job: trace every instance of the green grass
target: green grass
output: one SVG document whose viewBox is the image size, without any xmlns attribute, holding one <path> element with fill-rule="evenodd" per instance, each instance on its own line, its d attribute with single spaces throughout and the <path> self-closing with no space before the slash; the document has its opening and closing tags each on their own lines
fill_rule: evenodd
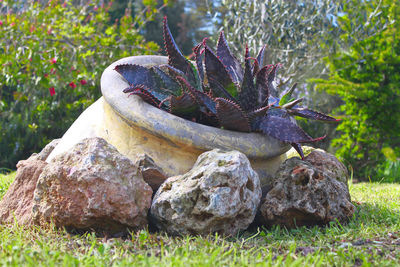
<svg viewBox="0 0 400 267">
<path fill-rule="evenodd" d="M 217 235 L 202 237 L 171 237 L 161 233 L 149 233 L 146 229 L 131 234 L 131 238 L 125 240 L 118 238 L 98 238 L 94 234 L 72 235 L 63 230 L 41 229 L 35 227 L 25 228 L 17 225 L 7 226 L 0 226 L 0 265 L 19 266 L 24 265 L 35 266 L 178 266 L 303 266 L 400 266 L 400 184 L 391 184 L 360 183 L 351 185 L 351 194 L 357 209 L 355 216 L 346 226 L 335 223 L 323 228 L 303 228 L 288 230 L 277 227 L 270 229 L 261 229 L 243 233 L 236 237 L 225 238 Z M 14 177 L 10 176 L 0 176 L 0 189 L 1 195 Z"/>
</svg>

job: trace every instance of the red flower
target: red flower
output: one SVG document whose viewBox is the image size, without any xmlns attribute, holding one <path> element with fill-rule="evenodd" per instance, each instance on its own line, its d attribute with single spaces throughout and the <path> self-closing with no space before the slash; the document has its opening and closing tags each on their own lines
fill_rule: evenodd
<svg viewBox="0 0 400 267">
<path fill-rule="evenodd" d="M 57 61 L 57 59 L 55 58 L 51 58 L 50 61 L 50 63 L 55 64 Z"/>
<path fill-rule="evenodd" d="M 74 82 L 70 82 L 68 85 L 73 89 L 77 88 L 76 87 L 76 84 Z"/>
<path fill-rule="evenodd" d="M 45 72 L 44 77 L 47 78 L 48 76 L 47 72 L 46 74 Z"/>
<path fill-rule="evenodd" d="M 83 85 L 87 84 L 87 81 L 85 80 L 80 80 L 80 84 Z"/>
<path fill-rule="evenodd" d="M 51 96 L 55 95 L 55 89 L 56 88 L 52 87 L 48 89 L 50 90 L 49 91 Z"/>
<path fill-rule="evenodd" d="M 0 19 L 0 26 L 4 25 L 3 24 L 3 23 Z"/>
</svg>

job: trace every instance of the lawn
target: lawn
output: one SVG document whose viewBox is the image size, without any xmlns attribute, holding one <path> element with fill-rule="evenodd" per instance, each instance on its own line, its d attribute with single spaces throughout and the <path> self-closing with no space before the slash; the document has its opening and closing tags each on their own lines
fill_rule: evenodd
<svg viewBox="0 0 400 267">
<path fill-rule="evenodd" d="M 152 233 L 146 230 L 132 233 L 129 239 L 113 238 L 109 239 L 97 237 L 93 234 L 73 235 L 59 229 L 41 229 L 33 227 L 25 228 L 17 225 L 9 226 L 0 226 L 0 265 L 56 266 L 160 266 L 284 266 L 400 266 L 400 184 L 357 183 L 350 186 L 352 198 L 357 208 L 356 214 L 346 226 L 335 223 L 323 228 L 303 228 L 288 230 L 277 227 L 270 229 L 258 229 L 228 238 L 215 235 L 204 237 L 171 237 L 161 233 Z M 0 199 L 15 175 L 0 175 Z"/>
</svg>

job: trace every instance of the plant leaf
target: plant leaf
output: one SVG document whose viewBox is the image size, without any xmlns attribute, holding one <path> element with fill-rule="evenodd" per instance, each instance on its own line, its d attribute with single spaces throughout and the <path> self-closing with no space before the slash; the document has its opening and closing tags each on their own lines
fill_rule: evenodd
<svg viewBox="0 0 400 267">
<path fill-rule="evenodd" d="M 264 66 L 264 62 L 266 45 L 264 45 L 260 50 L 256 58 L 258 63 L 259 63 L 260 66 Z"/>
<path fill-rule="evenodd" d="M 299 98 L 297 99 L 291 99 L 289 103 L 284 104 L 282 107 L 284 109 L 290 110 L 291 109 L 298 104 L 304 100 L 304 98 Z"/>
<path fill-rule="evenodd" d="M 249 117 L 250 121 L 254 120 L 255 118 L 265 116 L 270 107 L 274 105 L 274 103 L 271 103 L 271 104 L 257 109 L 251 112 L 247 113 L 248 117 Z"/>
<path fill-rule="evenodd" d="M 215 100 L 217 104 L 216 108 L 217 110 L 217 117 L 219 121 L 221 126 L 222 126 L 226 129 L 231 130 L 245 132 L 250 132 L 251 130 L 249 120 L 245 113 L 241 110 L 240 106 L 233 102 L 229 100 L 222 98 L 216 98 Z"/>
<path fill-rule="evenodd" d="M 238 84 L 243 80 L 243 70 L 241 65 L 239 61 L 232 54 L 227 44 L 223 31 L 221 31 L 220 34 L 217 45 L 217 50 L 216 52 L 217 56 L 221 61 L 225 67 L 232 78 L 233 81 Z"/>
<path fill-rule="evenodd" d="M 303 161 L 304 159 L 304 155 L 301 145 L 297 143 L 291 143 L 291 146 L 297 151 L 300 156 Z"/>
<path fill-rule="evenodd" d="M 173 96 L 170 97 L 170 107 L 169 111 L 173 114 L 186 119 L 190 120 L 194 118 L 198 115 L 199 106 L 189 94 L 185 92 L 184 91 L 182 95 L 177 97 Z"/>
<path fill-rule="evenodd" d="M 257 103 L 258 93 L 254 84 L 252 71 L 251 69 L 251 65 L 249 57 L 249 51 L 247 46 L 246 45 L 245 62 L 245 70 L 242 84 L 238 95 L 238 99 L 241 106 L 245 111 L 253 110 L 257 105 Z"/>
<path fill-rule="evenodd" d="M 227 98 L 234 101 L 233 95 L 237 94 L 237 89 L 235 84 L 233 83 L 232 79 L 222 63 L 209 48 L 205 45 L 205 59 L 204 59 L 207 78 L 209 84 L 214 96 Z"/>
<path fill-rule="evenodd" d="M 192 67 L 190 63 L 183 55 L 176 44 L 175 40 L 173 39 L 172 35 L 168 26 L 167 18 L 165 15 L 163 23 L 163 32 L 165 48 L 166 52 L 168 56 L 168 64 L 182 71 L 187 76 L 187 80 L 194 86 L 196 87 L 196 80 L 195 75 L 193 72 Z"/>
<path fill-rule="evenodd" d="M 203 92 L 201 92 L 193 88 L 184 78 L 178 76 L 178 80 L 183 88 L 185 88 L 188 94 L 190 94 L 192 97 L 200 106 L 200 110 L 205 113 L 208 113 L 208 111 L 215 115 L 217 111 L 216 110 L 216 102 L 207 94 Z M 202 107 L 207 109 L 205 110 L 201 109 Z"/>
<path fill-rule="evenodd" d="M 258 99 L 257 104 L 258 102 L 258 107 L 261 107 L 268 103 L 269 93 L 269 88 L 268 81 L 267 76 L 268 78 L 268 72 L 270 68 L 270 66 L 264 66 L 261 70 L 257 72 L 256 77 L 256 86 L 258 94 Z"/>
<path fill-rule="evenodd" d="M 177 96 L 181 93 L 179 84 L 171 77 L 162 70 L 161 70 L 159 66 L 154 66 L 150 69 L 153 71 L 157 86 L 161 86 L 163 90 L 167 92 L 171 95 L 173 95 Z"/>
<path fill-rule="evenodd" d="M 198 45 L 194 47 L 193 51 L 195 56 L 195 61 L 197 66 L 197 70 L 199 74 L 201 81 L 205 80 L 204 79 L 203 59 L 202 52 L 201 54 L 201 49 L 203 45 L 204 44 L 200 43 Z"/>
<path fill-rule="evenodd" d="M 132 91 L 125 89 L 122 91 L 131 93 L 128 95 L 137 95 L 141 97 L 143 101 L 144 101 L 156 107 L 158 107 L 160 102 L 150 93 L 144 85 L 134 86 L 135 89 Z M 130 90 L 132 87 L 129 88 Z"/>
<path fill-rule="evenodd" d="M 325 114 L 311 110 L 312 109 L 302 108 L 296 108 L 294 109 L 289 109 L 288 112 L 292 115 L 294 115 L 302 117 L 309 119 L 317 120 L 321 121 L 330 122 L 337 122 L 342 120 L 336 119 L 334 118 Z"/>
<path fill-rule="evenodd" d="M 279 100 L 279 105 L 281 106 L 286 104 L 290 102 L 291 98 L 291 96 L 293 92 L 297 85 L 297 83 L 294 83 L 290 89 L 285 93 L 284 94 L 281 98 L 280 102 Z"/>
<path fill-rule="evenodd" d="M 300 143 L 315 142 L 323 139 L 325 136 L 318 138 L 313 139 L 299 127 L 293 123 L 289 120 L 281 117 L 275 116 L 271 116 L 267 115 L 269 116 L 262 117 L 260 123 L 258 124 L 259 130 L 266 134 L 283 142 L 290 143 Z"/>
<path fill-rule="evenodd" d="M 147 87 L 147 88 L 151 88 L 154 87 L 155 83 L 151 71 L 145 67 L 141 66 L 142 65 L 130 64 L 120 64 L 122 65 L 118 65 L 113 69 L 115 70 L 119 73 L 126 79 L 130 86 L 131 85 L 143 85 Z"/>
</svg>

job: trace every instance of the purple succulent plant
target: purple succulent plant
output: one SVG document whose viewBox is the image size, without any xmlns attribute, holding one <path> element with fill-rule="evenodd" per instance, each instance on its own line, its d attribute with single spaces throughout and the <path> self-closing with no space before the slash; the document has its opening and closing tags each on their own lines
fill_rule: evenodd
<svg viewBox="0 0 400 267">
<path fill-rule="evenodd" d="M 193 48 L 194 58 L 194 63 L 185 58 L 177 46 L 172 36 L 165 16 L 163 27 L 165 49 L 168 55 L 168 64 L 148 68 L 138 65 L 126 64 L 114 67 L 128 82 L 130 86 L 122 92 L 140 96 L 145 102 L 178 116 L 200 123 L 235 131 L 246 132 L 260 132 L 286 143 L 290 143 L 298 152 L 302 159 L 304 157 L 300 143 L 317 142 L 326 137 L 312 138 L 295 123 L 291 116 L 299 116 L 310 119 L 331 122 L 340 121 L 332 117 L 297 105 L 304 99 L 292 99 L 291 95 L 296 85 L 291 88 L 279 98 L 272 95 L 277 93 L 273 83 L 279 64 L 263 66 L 265 45 L 259 52 L 256 58 L 250 57 L 247 46 L 244 59 L 244 68 L 237 58 L 231 53 L 223 32 L 221 32 L 218 40 L 216 53 L 208 46 L 206 38 Z"/>
</svg>

